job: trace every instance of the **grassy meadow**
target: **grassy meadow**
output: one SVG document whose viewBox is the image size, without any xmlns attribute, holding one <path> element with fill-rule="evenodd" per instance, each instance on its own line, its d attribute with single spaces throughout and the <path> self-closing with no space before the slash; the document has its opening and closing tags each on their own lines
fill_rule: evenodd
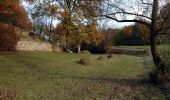
<svg viewBox="0 0 170 100">
<path fill-rule="evenodd" d="M 151 63 L 149 63 L 149 60 L 144 57 L 140 57 L 124 55 L 115 55 L 110 59 L 101 60 L 101 61 L 97 60 L 98 57 L 101 56 L 107 57 L 107 55 L 91 55 L 75 54 L 63 53 L 41 52 L 18 52 L 13 54 L 7 55 L 0 55 L 0 89 L 11 90 L 16 91 L 16 99 L 19 100 L 104 100 L 102 99 L 108 100 L 112 99 L 129 100 L 164 100 L 164 96 L 160 92 L 158 87 L 151 85 L 148 81 L 148 74 L 153 68 Z M 78 64 L 77 61 L 81 58 L 89 58 L 91 61 L 91 65 L 85 66 Z"/>
<path fill-rule="evenodd" d="M 149 50 L 150 48 L 150 46 L 149 45 L 146 45 L 142 46 L 115 46 L 119 48 L 124 48 L 137 49 L 144 49 Z"/>
</svg>

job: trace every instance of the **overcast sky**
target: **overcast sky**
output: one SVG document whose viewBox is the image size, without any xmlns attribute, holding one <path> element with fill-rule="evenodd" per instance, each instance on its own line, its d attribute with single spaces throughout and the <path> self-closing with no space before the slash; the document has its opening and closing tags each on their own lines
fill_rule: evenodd
<svg viewBox="0 0 170 100">
<path fill-rule="evenodd" d="M 130 25 L 134 24 L 135 23 L 124 22 L 122 23 L 111 20 L 110 19 L 106 26 L 108 28 L 119 28 Z"/>
</svg>

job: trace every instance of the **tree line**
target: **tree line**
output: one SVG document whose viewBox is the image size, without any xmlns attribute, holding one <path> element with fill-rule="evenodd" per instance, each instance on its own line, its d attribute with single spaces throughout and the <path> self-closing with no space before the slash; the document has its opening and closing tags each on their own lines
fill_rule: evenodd
<svg viewBox="0 0 170 100">
<path fill-rule="evenodd" d="M 109 29 L 103 30 L 103 31 L 105 35 L 105 45 L 106 47 L 109 46 L 136 46 L 149 45 L 149 37 L 148 32 L 149 32 L 148 28 L 141 24 L 137 23 L 135 23 L 135 24 L 127 26 L 117 29 L 107 28 Z"/>
</svg>

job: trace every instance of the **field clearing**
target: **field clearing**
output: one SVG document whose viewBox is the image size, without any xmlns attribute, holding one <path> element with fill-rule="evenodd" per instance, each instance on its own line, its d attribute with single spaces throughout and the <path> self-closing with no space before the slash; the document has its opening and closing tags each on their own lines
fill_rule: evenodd
<svg viewBox="0 0 170 100">
<path fill-rule="evenodd" d="M 143 57 L 139 57 L 126 55 L 116 55 L 115 54 L 113 58 L 100 61 L 96 59 L 100 56 L 106 57 L 108 55 L 89 55 L 75 54 L 63 53 L 41 52 L 19 52 L 9 55 L 0 55 L 0 89 L 11 90 L 16 91 L 16 99 L 19 100 L 80 100 L 91 100 L 95 99 L 100 100 L 112 98 L 111 99 L 122 99 L 153 100 L 164 100 L 164 96 L 160 92 L 159 88 L 152 85 L 148 83 L 148 73 L 153 69 L 151 63 L 147 66 L 145 66 L 147 60 Z M 88 58 L 91 60 L 92 64 L 88 66 L 79 65 L 77 62 L 81 58 Z"/>
<path fill-rule="evenodd" d="M 147 45 L 143 46 L 116 46 L 114 47 L 123 48 L 136 49 L 141 49 L 150 50 L 150 45 Z M 161 45 L 157 45 L 157 48 L 160 49 L 170 49 L 170 45 L 168 44 L 163 44 Z"/>
<path fill-rule="evenodd" d="M 141 49 L 150 50 L 150 46 L 148 45 L 144 45 L 146 46 L 115 46 L 119 48 L 123 48 L 136 49 Z"/>
</svg>

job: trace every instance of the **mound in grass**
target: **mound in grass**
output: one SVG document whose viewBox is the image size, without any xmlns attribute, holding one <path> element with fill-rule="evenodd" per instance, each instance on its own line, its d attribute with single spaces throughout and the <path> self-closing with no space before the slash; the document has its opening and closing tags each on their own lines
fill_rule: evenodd
<svg viewBox="0 0 170 100">
<path fill-rule="evenodd" d="M 113 55 L 112 54 L 108 55 L 107 58 L 110 58 L 108 59 L 113 58 Z"/>
<path fill-rule="evenodd" d="M 103 56 L 99 56 L 97 60 L 105 60 L 107 59 Z"/>
<path fill-rule="evenodd" d="M 81 58 L 78 62 L 79 64 L 84 65 L 86 66 L 91 64 L 91 63 L 90 59 L 86 58 Z"/>
<path fill-rule="evenodd" d="M 87 50 L 84 50 L 80 53 L 85 54 L 91 54 L 91 52 Z"/>
</svg>

